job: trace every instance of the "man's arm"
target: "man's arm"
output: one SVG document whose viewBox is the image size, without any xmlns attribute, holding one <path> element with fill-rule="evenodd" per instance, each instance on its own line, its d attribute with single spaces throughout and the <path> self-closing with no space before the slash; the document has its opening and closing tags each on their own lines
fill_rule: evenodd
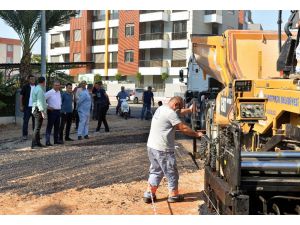
<svg viewBox="0 0 300 225">
<path fill-rule="evenodd" d="M 192 104 L 189 108 L 183 109 L 180 110 L 179 113 L 182 117 L 183 116 L 190 113 L 193 113 L 195 109 L 194 108 L 194 104 Z"/>
<path fill-rule="evenodd" d="M 194 131 L 188 126 L 182 122 L 176 125 L 176 129 L 180 131 L 186 135 L 193 137 L 197 137 L 198 138 L 203 136 L 203 133 L 202 132 L 198 132 Z"/>
<path fill-rule="evenodd" d="M 151 100 L 152 98 L 153 107 L 155 105 L 154 100 L 154 96 L 152 92 Z"/>
</svg>

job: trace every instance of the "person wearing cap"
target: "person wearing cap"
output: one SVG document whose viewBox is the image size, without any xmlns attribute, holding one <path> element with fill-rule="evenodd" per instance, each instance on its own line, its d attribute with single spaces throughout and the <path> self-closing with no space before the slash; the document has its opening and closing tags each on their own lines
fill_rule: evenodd
<svg viewBox="0 0 300 225">
<path fill-rule="evenodd" d="M 194 131 L 186 125 L 180 120 L 179 115 L 182 115 L 193 112 L 193 108 L 183 109 L 183 98 L 176 96 L 171 98 L 168 104 L 163 105 L 158 108 L 153 116 L 149 135 L 147 145 L 149 161 L 151 163 L 149 171 L 148 187 L 143 197 L 145 203 L 150 203 L 156 200 L 156 191 L 164 175 L 168 181 L 169 196 L 167 201 L 171 203 L 184 201 L 184 196 L 179 193 L 178 187 L 179 173 L 178 173 L 175 155 L 175 131 L 178 130 L 186 135 L 194 137 L 202 137 L 204 133 Z"/>
<path fill-rule="evenodd" d="M 82 81 L 81 84 L 82 90 L 79 95 L 78 97 L 77 108 L 79 116 L 79 121 L 78 132 L 78 140 L 81 140 L 83 136 L 86 140 L 87 139 L 89 138 L 88 134 L 89 128 L 89 121 L 91 105 L 91 96 L 88 90 L 87 89 L 87 83 L 86 81 Z"/>
<path fill-rule="evenodd" d="M 116 114 L 118 114 L 118 111 L 121 105 L 121 99 L 124 99 L 129 100 L 129 96 L 127 92 L 125 91 L 125 87 L 123 86 L 121 86 L 121 91 L 117 94 L 116 99 L 117 97 L 118 103 L 116 109 Z"/>
</svg>

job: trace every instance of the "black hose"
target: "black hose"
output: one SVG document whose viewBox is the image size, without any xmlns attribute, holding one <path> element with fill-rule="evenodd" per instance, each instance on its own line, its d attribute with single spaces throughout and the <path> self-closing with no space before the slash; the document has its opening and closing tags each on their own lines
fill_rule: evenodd
<svg viewBox="0 0 300 225">
<path fill-rule="evenodd" d="M 281 52 L 282 44 L 282 40 L 281 36 L 282 37 L 281 33 L 282 33 L 281 29 L 282 19 L 282 10 L 279 10 L 278 17 L 278 22 L 277 20 L 278 28 L 278 36 L 279 44 L 278 42 L 279 46 L 279 53 Z"/>
<path fill-rule="evenodd" d="M 297 12 L 297 10 L 293 10 L 292 9 L 291 14 L 286 24 L 285 25 L 284 29 L 286 34 L 288 37 L 292 36 L 292 32 L 291 34 L 290 29 L 292 27 L 294 18 L 296 16 Z"/>
</svg>

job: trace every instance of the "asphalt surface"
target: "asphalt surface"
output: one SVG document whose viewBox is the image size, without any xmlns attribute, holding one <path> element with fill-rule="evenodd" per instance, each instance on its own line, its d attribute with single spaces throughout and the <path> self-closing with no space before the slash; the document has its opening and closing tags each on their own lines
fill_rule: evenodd
<svg viewBox="0 0 300 225">
<path fill-rule="evenodd" d="M 146 148 L 146 143 L 150 126 L 150 121 L 140 121 L 139 114 L 141 109 L 141 105 L 131 105 L 132 111 L 132 117 L 126 121 L 122 118 L 115 116 L 114 107 L 111 107 L 108 118 L 116 120 L 112 124 L 110 133 L 99 133 L 88 140 L 69 142 L 65 145 L 56 145 L 52 147 L 31 150 L 29 147 L 19 146 L 20 142 L 20 137 L 11 138 L 1 145 L 0 152 L 1 156 L 0 161 L 0 193 L 12 193 L 41 195 L 59 192 L 65 190 L 74 188 L 78 190 L 85 188 L 95 188 L 116 183 L 128 183 L 134 181 L 147 180 L 149 164 Z M 197 166 L 193 163 L 188 151 L 179 143 L 176 151 L 178 163 L 178 168 L 181 172 L 186 171 L 193 171 L 197 170 Z M 95 126 L 90 125 L 90 133 L 94 132 Z M 7 141 L 11 141 L 10 145 Z"/>
</svg>

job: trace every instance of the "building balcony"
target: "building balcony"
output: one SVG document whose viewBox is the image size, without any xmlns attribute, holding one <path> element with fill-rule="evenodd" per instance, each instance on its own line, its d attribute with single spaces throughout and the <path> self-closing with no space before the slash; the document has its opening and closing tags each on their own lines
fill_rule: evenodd
<svg viewBox="0 0 300 225">
<path fill-rule="evenodd" d="M 187 39 L 187 32 L 176 32 L 172 33 L 172 40 L 178 40 Z"/>
<path fill-rule="evenodd" d="M 140 34 L 140 41 L 155 40 L 163 40 L 164 38 L 164 33 L 160 32 L 158 33 L 148 33 Z"/>
<path fill-rule="evenodd" d="M 94 39 L 93 42 L 94 47 L 96 45 L 105 45 L 105 39 L 99 39 L 101 40 Z"/>
<path fill-rule="evenodd" d="M 140 41 L 139 46 L 140 44 L 140 49 L 157 48 L 167 48 L 169 47 L 168 43 L 168 39 L 169 39 L 167 34 L 161 33 L 147 33 L 145 34 L 141 34 L 140 37 Z"/>
<path fill-rule="evenodd" d="M 108 64 L 108 68 L 113 69 L 117 68 L 118 67 L 118 63 L 116 62 L 111 62 Z"/>
<path fill-rule="evenodd" d="M 205 12 L 204 19 L 204 23 L 217 23 L 222 24 L 222 15 L 217 14 L 215 10 L 207 10 L 207 11 L 211 12 L 209 11 L 213 11 L 216 13 L 212 14 L 206 14 Z"/>
<path fill-rule="evenodd" d="M 50 49 L 51 47 L 51 49 L 63 47 L 69 47 L 70 45 L 70 41 L 66 41 L 62 42 L 57 42 L 51 43 Z"/>
<path fill-rule="evenodd" d="M 109 44 L 118 44 L 118 38 L 110 38 L 109 40 Z"/>
<path fill-rule="evenodd" d="M 60 26 L 55 26 L 53 29 L 49 30 L 49 34 L 54 34 L 59 32 L 63 32 L 70 31 L 70 23 L 65 23 L 67 24 L 64 24 Z"/>
<path fill-rule="evenodd" d="M 139 63 L 139 67 L 162 67 L 164 63 L 165 65 L 166 63 L 166 61 L 160 60 L 140 60 Z"/>
<path fill-rule="evenodd" d="M 114 20 L 119 19 L 119 13 L 112 13 L 114 14 L 110 14 L 109 17 L 110 20 Z"/>
<path fill-rule="evenodd" d="M 105 21 L 105 19 L 106 15 L 94 15 L 93 18 L 93 22 L 100 21 Z"/>
<path fill-rule="evenodd" d="M 144 10 L 140 11 L 140 22 L 160 21 L 164 21 L 168 22 L 169 20 L 169 14 L 163 10 Z"/>
<path fill-rule="evenodd" d="M 103 63 L 95 63 L 93 67 L 93 69 L 104 69 L 104 65 L 106 64 Z"/>
<path fill-rule="evenodd" d="M 172 60 L 171 63 L 171 67 L 186 67 L 186 59 L 182 59 L 184 60 Z"/>
<path fill-rule="evenodd" d="M 139 61 L 139 72 L 143 75 L 161 75 L 163 72 L 167 72 L 168 71 L 167 64 L 168 64 L 167 61 L 161 60 L 143 60 Z"/>
<path fill-rule="evenodd" d="M 173 49 L 180 48 L 189 48 L 189 43 L 188 39 L 183 39 L 181 40 L 170 40 L 169 44 L 169 48 Z"/>
<path fill-rule="evenodd" d="M 176 21 L 189 20 L 190 16 L 190 15 L 189 11 L 185 10 L 173 10 L 171 14 L 170 15 L 170 21 Z"/>
</svg>

